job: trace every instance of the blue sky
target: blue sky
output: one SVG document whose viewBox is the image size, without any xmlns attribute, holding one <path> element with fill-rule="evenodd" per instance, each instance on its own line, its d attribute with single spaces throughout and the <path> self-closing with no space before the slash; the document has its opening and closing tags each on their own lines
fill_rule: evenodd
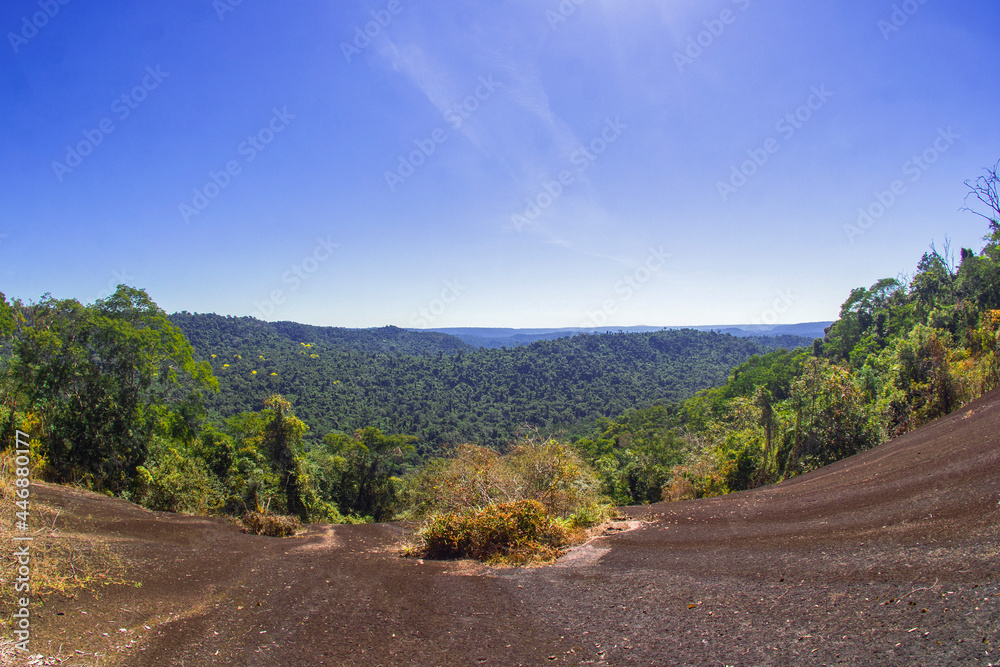
<svg viewBox="0 0 1000 667">
<path fill-rule="evenodd" d="M 847 0 L 839 2 L 541 0 L 298 2 L 184 0 L 168 3 L 11 0 L 0 11 L 0 262 L 0 292 L 29 301 L 47 292 L 92 303 L 122 281 L 145 288 L 162 308 L 351 327 L 698 325 L 833 320 L 851 288 L 910 271 L 931 242 L 980 249 L 984 221 L 961 210 L 966 181 L 1000 159 L 1000 87 L 993 63 L 1000 48 L 1000 6 L 992 0 Z"/>
</svg>

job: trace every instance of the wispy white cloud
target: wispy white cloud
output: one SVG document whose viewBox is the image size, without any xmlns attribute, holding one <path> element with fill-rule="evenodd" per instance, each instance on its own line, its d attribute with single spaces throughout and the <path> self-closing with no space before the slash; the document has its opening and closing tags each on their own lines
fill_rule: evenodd
<svg viewBox="0 0 1000 667">
<path fill-rule="evenodd" d="M 443 117 L 472 93 L 483 75 L 501 82 L 503 90 L 456 128 L 478 153 L 510 173 L 507 197 L 493 195 L 495 201 L 508 201 L 513 209 L 524 208 L 526 198 L 537 197 L 544 182 L 550 181 L 565 169 L 575 172 L 574 182 L 543 215 L 519 230 L 538 238 L 541 242 L 588 258 L 628 266 L 646 240 L 623 238 L 592 184 L 592 171 L 577 170 L 571 160 L 586 143 L 573 125 L 556 110 L 550 86 L 556 87 L 559 98 L 565 95 L 566 79 L 548 80 L 553 74 L 542 69 L 554 50 L 564 50 L 568 61 L 595 45 L 592 40 L 581 43 L 568 38 L 571 30 L 582 30 L 585 35 L 599 34 L 611 40 L 628 40 L 631 31 L 650 22 L 666 21 L 673 9 L 666 7 L 640 12 L 623 10 L 612 3 L 596 2 L 581 7 L 573 25 L 567 23 L 554 32 L 545 18 L 544 8 L 533 2 L 529 4 L 510 3 L 503 11 L 516 13 L 515 21 L 456 24 L 460 19 L 411 13 L 402 21 L 393 25 L 393 33 L 382 36 L 375 48 L 386 68 L 403 75 Z M 598 116 L 591 120 L 597 125 L 579 131 L 596 132 L 604 119 Z M 464 58 L 454 58 L 455 43 L 465 46 Z M 515 210 L 494 212 L 507 222 Z M 482 216 L 486 212 L 478 210 L 471 215 Z M 434 20 L 433 26 L 421 23 Z"/>
<path fill-rule="evenodd" d="M 499 82 L 509 100 L 533 119 L 548 135 L 544 141 L 535 140 L 531 151 L 518 150 L 527 143 L 510 134 L 524 134 L 525 119 L 512 118 L 506 123 L 489 125 L 474 114 L 459 126 L 458 131 L 483 153 L 510 166 L 516 166 L 520 180 L 531 181 L 544 175 L 553 160 L 566 159 L 581 143 L 569 125 L 553 112 L 536 59 L 535 47 L 525 44 L 514 57 L 489 42 L 502 38 L 485 33 L 480 35 L 479 50 L 463 62 L 434 58 L 432 43 L 420 43 L 424 37 L 415 32 L 397 39 L 383 38 L 380 54 L 392 69 L 405 75 L 443 117 L 470 96 L 480 85 L 481 77 L 492 77 Z M 544 150 L 541 146 L 552 146 L 554 150 Z"/>
</svg>

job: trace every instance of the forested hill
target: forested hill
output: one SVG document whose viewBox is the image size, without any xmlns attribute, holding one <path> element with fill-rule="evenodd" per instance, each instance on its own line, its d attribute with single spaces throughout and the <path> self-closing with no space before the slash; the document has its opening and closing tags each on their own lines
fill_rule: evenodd
<svg viewBox="0 0 1000 667">
<path fill-rule="evenodd" d="M 334 430 L 349 432 L 367 426 L 418 437 L 418 445 L 425 453 L 444 443 L 469 442 L 502 447 L 524 425 L 549 428 L 621 413 L 625 409 L 658 400 L 677 401 L 701 389 L 724 383 L 731 369 L 756 354 L 778 347 L 794 347 L 812 342 L 798 337 L 743 339 L 721 334 L 683 330 L 630 334 L 582 335 L 507 349 L 458 350 L 453 354 L 403 354 L 398 351 L 409 340 L 409 350 L 430 352 L 398 329 L 342 330 L 335 337 L 314 326 L 301 329 L 313 336 L 308 342 L 274 330 L 293 331 L 296 325 L 271 325 L 247 318 L 181 314 L 170 317 L 189 338 L 199 358 L 209 361 L 220 384 L 220 393 L 206 397 L 207 408 L 221 416 L 260 409 L 263 399 L 276 392 L 291 400 L 297 415 L 311 428 L 308 439 L 317 439 Z M 397 352 L 363 351 L 367 333 L 390 332 Z M 437 340 L 444 346 L 449 336 Z"/>
<path fill-rule="evenodd" d="M 190 342 L 198 349 L 222 345 L 234 348 L 265 348 L 286 343 L 322 344 L 347 350 L 417 355 L 422 354 L 452 353 L 462 350 L 473 350 L 472 346 L 451 335 L 435 332 L 415 332 L 392 326 L 368 329 L 357 329 L 315 326 L 286 321 L 270 323 L 250 317 L 238 317 L 182 312 L 170 315 L 169 319 L 184 331 Z"/>
</svg>

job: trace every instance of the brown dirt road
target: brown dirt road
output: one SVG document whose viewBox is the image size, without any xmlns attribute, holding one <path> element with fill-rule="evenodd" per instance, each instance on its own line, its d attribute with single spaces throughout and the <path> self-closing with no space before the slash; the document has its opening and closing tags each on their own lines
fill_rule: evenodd
<svg viewBox="0 0 1000 667">
<path fill-rule="evenodd" d="M 1000 392 L 994 392 L 956 413 L 876 449 L 781 484 L 721 498 L 627 509 L 634 517 L 646 520 L 639 529 L 602 536 L 546 568 L 493 570 L 470 562 L 433 562 L 399 557 L 398 546 L 410 533 L 403 525 L 312 526 L 300 537 L 282 540 L 243 535 L 224 520 L 152 513 L 122 501 L 40 484 L 35 496 L 61 509 L 65 529 L 110 536 L 132 564 L 129 574 L 142 587 L 112 586 L 70 597 L 50 596 L 35 611 L 33 649 L 71 665 L 171 666 L 466 665 L 997 665 L 1000 659 Z"/>
</svg>

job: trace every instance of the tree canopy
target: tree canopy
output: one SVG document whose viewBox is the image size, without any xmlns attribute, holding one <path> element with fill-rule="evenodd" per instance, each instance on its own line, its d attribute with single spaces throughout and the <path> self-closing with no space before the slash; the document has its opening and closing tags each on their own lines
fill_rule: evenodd
<svg viewBox="0 0 1000 667">
<path fill-rule="evenodd" d="M 146 455 L 165 400 L 183 394 L 218 388 L 208 363 L 195 361 L 192 348 L 184 336 L 142 290 L 120 285 L 113 295 L 88 307 L 74 300 L 57 300 L 47 297 L 35 305 L 14 304 L 16 313 L 10 368 L 14 391 L 9 420 L 17 412 L 32 414 L 44 434 L 46 464 L 58 481 L 90 481 L 98 488 L 119 492 L 125 489 Z"/>
</svg>

